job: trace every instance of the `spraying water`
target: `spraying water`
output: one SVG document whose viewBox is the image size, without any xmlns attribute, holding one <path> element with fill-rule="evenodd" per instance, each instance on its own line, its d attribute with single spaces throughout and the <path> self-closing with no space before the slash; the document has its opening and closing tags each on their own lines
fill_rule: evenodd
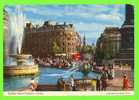
<svg viewBox="0 0 139 100">
<path fill-rule="evenodd" d="M 17 53 L 21 54 L 22 42 L 23 42 L 24 28 L 24 18 L 22 10 L 20 6 L 17 6 L 16 9 L 14 18 L 13 23 L 14 24 L 13 28 L 15 32 L 14 33 L 16 37 L 16 38 L 17 42 L 16 40 L 17 48 Z"/>
<path fill-rule="evenodd" d="M 9 22 L 8 20 L 9 24 L 8 27 L 9 31 L 8 35 L 9 41 L 5 41 L 5 44 L 7 48 L 9 54 L 8 53 L 7 55 L 6 53 L 5 64 L 6 65 L 14 65 L 17 63 L 12 59 L 14 58 L 9 57 L 9 55 L 10 54 L 21 54 L 22 42 L 23 42 L 24 32 L 24 26 L 25 18 L 23 14 L 23 12 L 21 6 L 16 6 L 15 9 L 15 13 L 10 14 L 9 17 Z"/>
</svg>

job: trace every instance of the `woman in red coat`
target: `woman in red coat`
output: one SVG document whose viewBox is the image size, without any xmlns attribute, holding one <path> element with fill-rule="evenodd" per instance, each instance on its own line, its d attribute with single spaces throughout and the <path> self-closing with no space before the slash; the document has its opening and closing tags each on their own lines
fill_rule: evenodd
<svg viewBox="0 0 139 100">
<path fill-rule="evenodd" d="M 126 73 L 123 77 L 123 90 L 128 90 L 129 86 L 129 81 L 126 75 Z"/>
</svg>

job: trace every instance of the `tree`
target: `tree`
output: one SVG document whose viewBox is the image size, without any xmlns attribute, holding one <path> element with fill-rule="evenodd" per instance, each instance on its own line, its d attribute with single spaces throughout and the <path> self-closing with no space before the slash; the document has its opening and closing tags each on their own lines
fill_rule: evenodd
<svg viewBox="0 0 139 100">
<path fill-rule="evenodd" d="M 61 50 L 56 41 L 54 41 L 53 44 L 52 51 L 54 55 L 58 53 L 61 53 Z"/>
<path fill-rule="evenodd" d="M 76 49 L 76 51 L 81 52 L 81 46 L 77 46 Z"/>
<path fill-rule="evenodd" d="M 81 53 L 93 53 L 94 51 L 94 47 L 90 45 L 84 45 L 81 49 Z"/>
</svg>

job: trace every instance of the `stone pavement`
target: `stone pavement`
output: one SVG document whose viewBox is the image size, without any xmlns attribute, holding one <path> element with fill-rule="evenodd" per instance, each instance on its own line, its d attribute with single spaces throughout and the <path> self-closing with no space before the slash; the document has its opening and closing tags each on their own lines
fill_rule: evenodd
<svg viewBox="0 0 139 100">
<path fill-rule="evenodd" d="M 134 90 L 133 87 L 133 79 L 132 72 L 130 67 L 125 67 L 121 68 L 117 67 L 114 67 L 115 71 L 115 78 L 112 80 L 108 80 L 108 84 L 107 91 L 123 91 L 122 87 L 123 85 L 123 75 L 126 74 L 127 74 L 128 80 L 129 78 L 129 83 L 130 85 L 128 90 L 131 91 L 129 90 Z"/>
</svg>

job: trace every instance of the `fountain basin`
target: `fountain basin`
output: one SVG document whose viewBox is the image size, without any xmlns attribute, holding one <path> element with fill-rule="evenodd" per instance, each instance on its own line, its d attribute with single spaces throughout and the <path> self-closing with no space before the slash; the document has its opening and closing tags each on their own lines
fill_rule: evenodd
<svg viewBox="0 0 139 100">
<path fill-rule="evenodd" d="M 18 59 L 26 59 L 30 57 L 33 57 L 29 54 L 11 54 L 8 56 Z"/>
<path fill-rule="evenodd" d="M 14 59 L 15 59 L 16 64 L 14 65 L 5 65 L 4 68 L 4 75 L 7 76 L 13 76 L 28 75 L 33 75 L 38 73 L 39 72 L 38 65 L 33 63 L 32 62 L 33 62 L 32 57 L 32 55 L 26 54 L 10 54 L 9 56 L 13 58 Z M 30 62 L 28 64 L 28 60 L 29 61 L 31 60 L 31 64 Z"/>
<path fill-rule="evenodd" d="M 23 65 L 19 66 L 21 65 L 15 66 L 17 65 L 13 66 L 15 65 L 9 66 L 4 66 L 4 75 L 7 76 L 15 76 L 28 75 L 34 75 L 38 73 L 39 72 L 38 65 L 34 64 L 35 65 Z"/>
</svg>

